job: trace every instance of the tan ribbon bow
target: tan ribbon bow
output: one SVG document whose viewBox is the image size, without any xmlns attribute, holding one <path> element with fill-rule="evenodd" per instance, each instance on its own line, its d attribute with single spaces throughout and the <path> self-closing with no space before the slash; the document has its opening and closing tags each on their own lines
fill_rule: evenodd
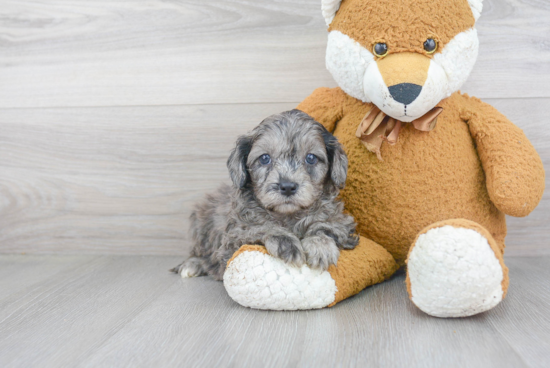
<svg viewBox="0 0 550 368">
<path fill-rule="evenodd" d="M 397 141 L 400 129 L 404 123 L 389 116 L 384 113 L 377 107 L 373 105 L 373 108 L 366 114 L 357 128 L 356 135 L 370 152 L 376 153 L 379 160 L 383 160 L 381 156 L 380 149 L 383 142 L 387 141 L 390 145 L 394 145 Z M 435 107 L 423 116 L 411 122 L 416 129 L 422 131 L 430 131 L 434 129 L 436 125 L 438 116 L 444 109 L 440 107 Z"/>
</svg>

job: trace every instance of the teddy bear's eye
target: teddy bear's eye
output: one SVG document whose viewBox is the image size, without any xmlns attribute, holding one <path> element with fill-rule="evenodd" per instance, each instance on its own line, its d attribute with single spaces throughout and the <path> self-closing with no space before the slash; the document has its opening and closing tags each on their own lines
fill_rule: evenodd
<svg viewBox="0 0 550 368">
<path fill-rule="evenodd" d="M 437 43 L 433 38 L 428 38 L 424 43 L 423 45 L 425 50 L 428 54 L 433 54 L 437 49 L 438 44 Z"/>
<path fill-rule="evenodd" d="M 374 54 L 378 57 L 383 57 L 387 55 L 388 51 L 388 49 L 387 44 L 383 43 L 376 43 L 373 48 L 373 50 Z"/>
</svg>

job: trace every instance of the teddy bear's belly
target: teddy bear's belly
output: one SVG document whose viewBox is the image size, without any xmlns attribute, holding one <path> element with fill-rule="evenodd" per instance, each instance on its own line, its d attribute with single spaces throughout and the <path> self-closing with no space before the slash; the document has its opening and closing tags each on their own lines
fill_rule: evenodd
<svg viewBox="0 0 550 368">
<path fill-rule="evenodd" d="M 425 227 L 435 222 L 447 219 L 463 218 L 478 222 L 489 230 L 497 242 L 503 244 L 506 231 L 504 215 L 490 201 L 485 182 L 485 176 L 467 125 L 461 121 L 451 121 L 449 114 L 444 113 L 439 117 L 437 126 L 432 132 L 422 132 L 414 129 L 411 124 L 406 124 L 401 130 L 398 141 L 393 147 L 384 142 L 381 152 L 384 161 L 379 161 L 374 153 L 368 152 L 355 135 L 358 122 L 357 116 L 344 117 L 338 124 L 334 134 L 346 149 L 350 166 L 346 187 L 341 194 L 348 212 L 356 218 L 358 232 L 385 247 L 400 264 L 404 263 L 410 246 L 419 232 Z"/>
</svg>

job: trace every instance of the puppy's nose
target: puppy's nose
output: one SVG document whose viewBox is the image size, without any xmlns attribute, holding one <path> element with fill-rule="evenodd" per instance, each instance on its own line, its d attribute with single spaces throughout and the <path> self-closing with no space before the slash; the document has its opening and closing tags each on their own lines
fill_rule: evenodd
<svg viewBox="0 0 550 368">
<path fill-rule="evenodd" d="M 388 88 L 391 95 L 393 99 L 405 105 L 412 103 L 418 96 L 422 90 L 422 86 L 416 84 L 406 83 L 399 83 L 401 84 L 394 85 Z"/>
<path fill-rule="evenodd" d="M 291 182 L 281 182 L 279 185 L 281 193 L 282 194 L 286 196 L 290 196 L 295 194 L 298 187 L 298 184 Z"/>
</svg>

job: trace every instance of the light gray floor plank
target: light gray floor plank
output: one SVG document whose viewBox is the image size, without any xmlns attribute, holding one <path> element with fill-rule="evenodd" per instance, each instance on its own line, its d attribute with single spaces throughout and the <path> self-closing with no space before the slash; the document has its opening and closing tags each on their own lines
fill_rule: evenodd
<svg viewBox="0 0 550 368">
<path fill-rule="evenodd" d="M 133 2 L 104 0 L 83 3 L 73 0 L 34 1 L 28 0 L 2 0 L 0 8 L 0 107 L 105 106 L 269 102 L 301 101 L 316 87 L 335 85 L 325 66 L 326 28 L 321 13 L 320 0 L 286 1 L 202 0 Z M 550 97 L 550 48 L 550 7 L 547 2 L 539 0 L 484 0 L 484 13 L 477 24 L 481 46 L 477 65 L 463 89 L 481 98 Z"/>
<path fill-rule="evenodd" d="M 306 366 L 316 367 L 353 366 L 383 366 L 392 367 L 413 366 L 436 367 L 444 366 L 459 367 L 520 367 L 525 366 L 520 356 L 510 349 L 506 341 L 488 324 L 464 320 L 438 320 L 424 315 L 410 306 L 401 276 L 383 285 L 374 287 L 332 309 L 301 312 L 271 312 L 246 309 L 237 306 L 224 296 L 222 285 L 209 280 L 186 280 L 180 285 L 175 285 L 102 346 L 84 366 L 88 367 L 129 365 L 140 367 L 177 365 L 197 367 L 222 366 L 257 367 Z M 160 315 L 165 321 L 151 328 L 151 323 Z"/>
<path fill-rule="evenodd" d="M 13 293 L 0 301 L 0 367 L 28 367 L 33 366 L 50 367 L 73 366 L 116 332 L 173 283 L 173 279 L 166 277 L 168 273 L 167 268 L 175 262 L 172 258 L 130 256 L 122 257 L 102 257 L 88 256 L 91 261 L 59 273 L 42 281 L 22 288 L 20 293 Z M 4 261 L 23 264 L 11 256 L 1 256 Z M 33 258 L 43 262 L 53 262 L 47 257 Z M 33 272 L 32 267 L 25 267 L 28 272 Z"/>
<path fill-rule="evenodd" d="M 403 274 L 387 282 L 370 288 L 332 308 L 308 311 L 282 312 L 261 311 L 240 307 L 227 296 L 222 284 L 207 277 L 183 280 L 165 271 L 174 261 L 167 257 L 117 257 L 109 256 L 94 260 L 81 270 L 82 274 L 66 273 L 66 277 L 47 282 L 49 290 L 36 290 L 37 295 L 4 307 L 12 311 L 9 318 L 0 323 L 0 365 L 5 366 L 31 366 L 38 362 L 43 366 L 130 366 L 134 367 L 173 366 L 199 367 L 208 366 L 276 367 L 283 366 L 318 367 L 349 366 L 412 367 L 544 367 L 549 365 L 550 320 L 548 310 L 550 287 L 546 281 L 550 275 L 550 257 L 528 258 L 508 258 L 511 280 L 508 298 L 493 310 L 474 317 L 458 319 L 437 319 L 426 315 L 414 307 L 407 297 Z"/>
<path fill-rule="evenodd" d="M 510 292 L 506 300 L 507 308 L 497 308 L 494 313 L 487 313 L 486 317 L 491 324 L 508 342 L 513 349 L 521 355 L 530 366 L 544 368 L 550 366 L 550 289 L 548 279 L 550 275 L 550 265 L 548 257 L 541 258 L 515 258 L 507 262 L 510 269 L 511 283 Z"/>
<path fill-rule="evenodd" d="M 278 104 L 208 105 L 139 107 L 26 109 L 0 109 L 0 241 L 0 252 L 73 252 L 104 254 L 186 254 L 189 246 L 187 240 L 188 218 L 192 204 L 228 178 L 225 162 L 237 136 L 254 127 L 268 115 L 295 107 L 296 103 Z M 547 172 L 550 172 L 550 130 L 546 128 L 548 99 L 487 99 L 525 131 L 543 158 Z M 509 218 L 508 255 L 550 254 L 547 240 L 550 236 L 550 193 L 548 190 L 541 204 L 528 218 Z"/>
<path fill-rule="evenodd" d="M 30 293 L 34 292 L 33 287 L 34 286 L 52 278 L 61 273 L 80 267 L 96 258 L 88 255 L 66 255 L 62 256 L 56 255 L 36 257 L 30 257 L 26 255 L 11 255 L 8 257 L 0 257 L 0 304 L 5 299 L 15 294 L 22 296 L 26 293 Z M 9 303 L 14 303 L 12 299 Z"/>
</svg>

